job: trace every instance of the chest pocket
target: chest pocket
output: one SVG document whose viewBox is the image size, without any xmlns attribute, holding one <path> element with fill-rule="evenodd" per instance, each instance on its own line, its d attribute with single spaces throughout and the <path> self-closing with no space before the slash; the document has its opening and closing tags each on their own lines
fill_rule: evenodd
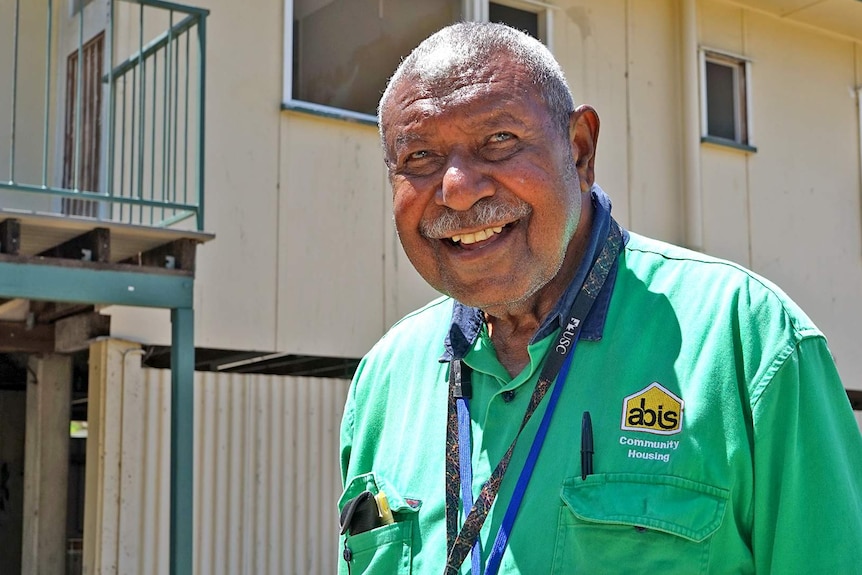
<svg viewBox="0 0 862 575">
<path fill-rule="evenodd" d="M 338 562 L 338 573 L 354 575 L 385 573 L 395 575 L 407 575 L 411 574 L 412 554 L 412 536 L 418 508 L 418 503 L 412 506 L 384 479 L 377 473 L 368 473 L 354 478 L 344 491 L 339 501 L 339 510 L 343 509 L 346 502 L 366 490 L 375 495 L 381 491 L 386 494 L 395 522 L 353 535 L 348 534 L 341 537 L 341 556 Z"/>
<path fill-rule="evenodd" d="M 557 574 L 580 572 L 596 574 L 621 572 L 690 575 L 708 573 L 710 538 L 722 523 L 728 498 L 727 490 L 672 476 L 641 474 L 599 474 L 588 476 L 585 481 L 579 477 L 565 480 L 561 492 L 562 499 L 552 573 Z"/>
</svg>

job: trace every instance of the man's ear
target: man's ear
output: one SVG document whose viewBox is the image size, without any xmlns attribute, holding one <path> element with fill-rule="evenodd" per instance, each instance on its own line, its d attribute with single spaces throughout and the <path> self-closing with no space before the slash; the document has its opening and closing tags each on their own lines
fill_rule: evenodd
<svg viewBox="0 0 862 575">
<path fill-rule="evenodd" d="M 573 158 L 576 165 L 582 193 L 588 192 L 592 186 L 595 180 L 594 168 L 596 148 L 599 132 L 600 123 L 598 115 L 595 109 L 587 105 L 582 105 L 570 114 L 569 135 L 571 139 Z"/>
</svg>

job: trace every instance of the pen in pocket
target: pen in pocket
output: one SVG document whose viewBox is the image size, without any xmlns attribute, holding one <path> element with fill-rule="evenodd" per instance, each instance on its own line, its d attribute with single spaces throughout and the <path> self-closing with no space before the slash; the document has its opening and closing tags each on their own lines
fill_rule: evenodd
<svg viewBox="0 0 862 575">
<path fill-rule="evenodd" d="M 585 411 L 582 418 L 581 441 L 581 457 L 582 479 L 584 480 L 593 473 L 593 455 L 594 451 L 593 438 L 593 433 L 590 413 Z"/>
</svg>

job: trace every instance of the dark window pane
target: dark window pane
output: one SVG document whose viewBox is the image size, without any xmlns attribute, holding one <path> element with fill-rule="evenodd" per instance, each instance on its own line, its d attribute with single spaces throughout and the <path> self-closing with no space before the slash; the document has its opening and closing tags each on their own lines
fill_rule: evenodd
<svg viewBox="0 0 862 575">
<path fill-rule="evenodd" d="M 489 5 L 489 21 L 497 23 L 504 23 L 516 29 L 521 30 L 529 34 L 535 38 L 539 39 L 538 24 L 538 14 L 536 13 L 490 2 Z"/>
<path fill-rule="evenodd" d="M 376 107 L 388 79 L 403 58 L 428 35 L 461 18 L 461 0 L 424 0 L 420 2 L 406 2 L 402 0 L 294 0 L 294 27 L 293 98 L 325 105 L 376 115 Z"/>
<path fill-rule="evenodd" d="M 736 94 L 734 83 L 734 67 L 708 61 L 706 61 L 707 120 L 707 135 L 733 140 L 737 140 L 736 119 L 734 101 Z"/>
</svg>

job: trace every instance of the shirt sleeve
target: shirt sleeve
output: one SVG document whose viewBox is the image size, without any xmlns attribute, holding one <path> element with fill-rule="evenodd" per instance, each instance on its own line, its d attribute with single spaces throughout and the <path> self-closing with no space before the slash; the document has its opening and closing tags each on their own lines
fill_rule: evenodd
<svg viewBox="0 0 862 575">
<path fill-rule="evenodd" d="M 773 376 L 753 402 L 752 411 L 754 446 L 754 483 L 752 549 L 757 573 L 857 573 L 862 567 L 858 552 L 862 547 L 862 438 L 830 353 L 823 337 L 808 337 L 801 340 L 776 369 Z"/>
</svg>

